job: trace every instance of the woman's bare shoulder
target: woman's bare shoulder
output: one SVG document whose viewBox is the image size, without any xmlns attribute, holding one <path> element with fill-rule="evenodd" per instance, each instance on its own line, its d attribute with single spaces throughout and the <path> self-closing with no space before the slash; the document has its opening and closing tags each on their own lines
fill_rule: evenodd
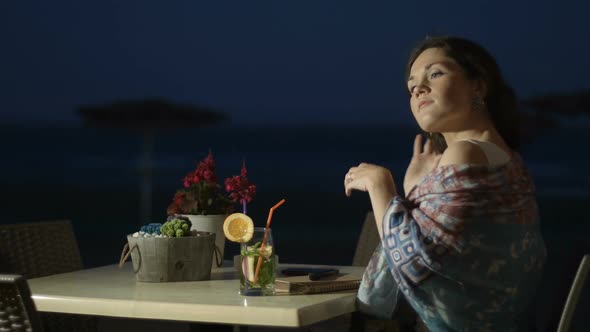
<svg viewBox="0 0 590 332">
<path fill-rule="evenodd" d="M 461 140 L 450 144 L 444 152 L 439 163 L 439 166 L 458 164 L 465 164 L 488 165 L 488 161 L 486 156 L 483 150 L 478 146 L 468 141 Z"/>
</svg>

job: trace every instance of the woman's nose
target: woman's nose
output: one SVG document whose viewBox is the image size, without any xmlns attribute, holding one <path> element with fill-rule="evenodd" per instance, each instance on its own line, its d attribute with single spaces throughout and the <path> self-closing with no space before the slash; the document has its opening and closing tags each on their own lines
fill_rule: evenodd
<svg viewBox="0 0 590 332">
<path fill-rule="evenodd" d="M 425 84 L 422 82 L 421 82 L 414 88 L 414 92 L 416 96 L 418 96 L 429 91 L 429 87 Z"/>
</svg>

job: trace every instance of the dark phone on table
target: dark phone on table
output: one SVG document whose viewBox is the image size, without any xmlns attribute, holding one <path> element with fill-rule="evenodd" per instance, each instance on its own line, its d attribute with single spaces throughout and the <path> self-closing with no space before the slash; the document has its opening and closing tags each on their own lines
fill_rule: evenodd
<svg viewBox="0 0 590 332">
<path fill-rule="evenodd" d="M 281 273 L 286 276 L 296 276 L 309 275 L 309 280 L 318 280 L 324 277 L 335 275 L 339 273 L 339 269 L 325 268 L 286 268 L 281 271 Z"/>
</svg>

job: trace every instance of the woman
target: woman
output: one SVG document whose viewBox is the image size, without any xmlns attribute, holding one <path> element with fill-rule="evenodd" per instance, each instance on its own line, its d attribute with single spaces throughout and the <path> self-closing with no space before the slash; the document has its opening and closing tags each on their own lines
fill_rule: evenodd
<svg viewBox="0 0 590 332">
<path fill-rule="evenodd" d="M 403 187 L 406 197 L 401 196 L 390 172 L 383 167 L 364 163 L 350 169 L 345 176 L 345 192 L 349 197 L 353 190 L 369 192 L 381 242 L 366 270 L 358 296 L 359 309 L 383 317 L 391 317 L 399 300 L 406 299 L 430 331 L 513 331 L 523 328 L 525 310 L 533 295 L 546 255 L 538 224 L 538 213 L 532 180 L 515 149 L 518 145 L 518 127 L 515 96 L 504 81 L 493 57 L 479 45 L 461 38 L 439 37 L 425 39 L 411 54 L 407 67 L 407 79 L 411 110 L 418 124 L 429 138 L 423 143 L 421 134 L 415 137 L 413 155 L 404 178 Z"/>
</svg>

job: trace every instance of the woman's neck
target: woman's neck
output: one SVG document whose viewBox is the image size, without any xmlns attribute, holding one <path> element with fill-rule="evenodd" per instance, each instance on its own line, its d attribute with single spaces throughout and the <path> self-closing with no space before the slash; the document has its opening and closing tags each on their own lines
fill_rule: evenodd
<svg viewBox="0 0 590 332">
<path fill-rule="evenodd" d="M 503 142 L 500 135 L 496 130 L 491 120 L 486 116 L 479 116 L 481 117 L 474 118 L 464 121 L 462 126 L 452 131 L 445 132 L 441 132 L 448 146 L 449 145 L 457 141 L 466 139 L 470 139 L 497 142 Z"/>
<path fill-rule="evenodd" d="M 475 128 L 454 132 L 442 133 L 448 146 L 460 140 L 469 139 L 477 140 L 482 141 L 488 141 L 495 144 L 501 148 L 509 154 L 511 150 L 508 146 L 504 140 L 494 127 L 489 128 Z"/>
<path fill-rule="evenodd" d="M 455 142 L 466 139 L 482 140 L 487 141 L 493 135 L 491 129 L 487 128 L 486 129 L 482 128 L 474 128 L 472 129 L 468 129 L 455 132 L 451 132 L 441 133 L 445 139 L 448 145 L 452 144 Z"/>
</svg>

